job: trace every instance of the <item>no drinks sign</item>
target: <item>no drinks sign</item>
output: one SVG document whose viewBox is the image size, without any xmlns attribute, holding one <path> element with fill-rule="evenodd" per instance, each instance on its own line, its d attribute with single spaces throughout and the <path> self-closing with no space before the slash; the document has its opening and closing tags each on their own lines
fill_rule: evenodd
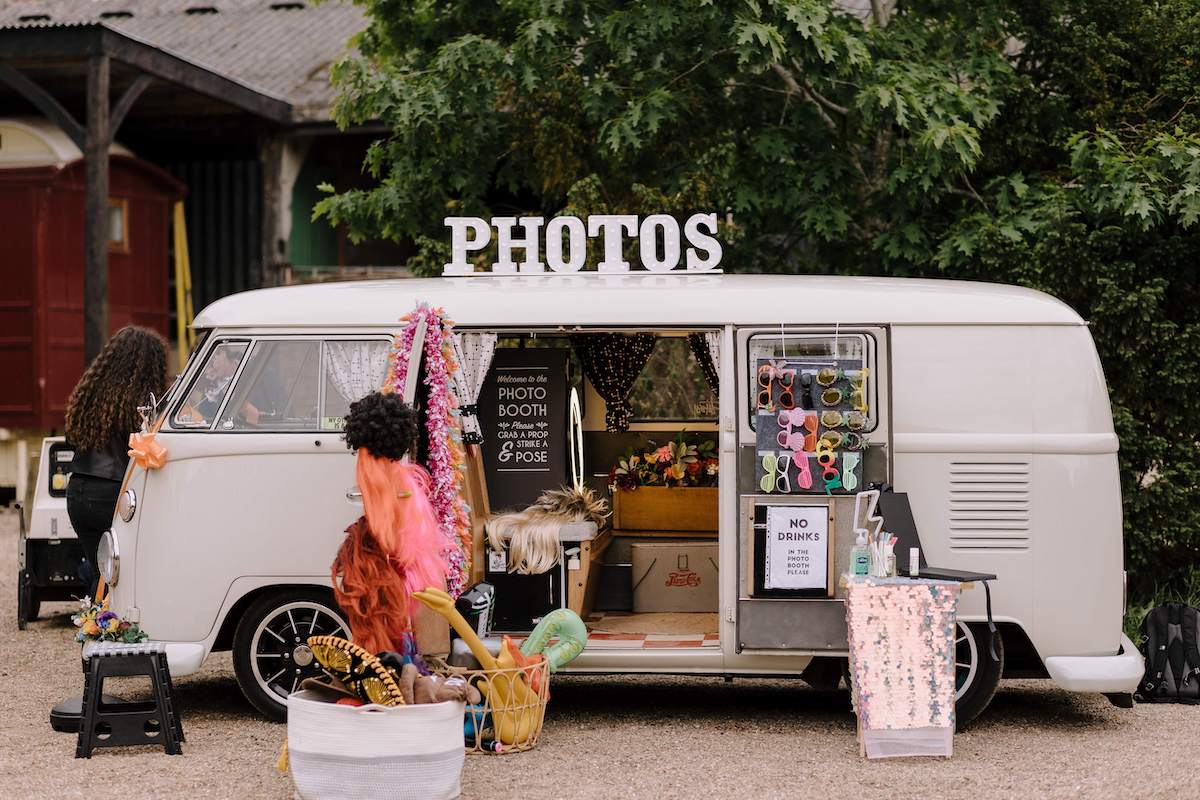
<svg viewBox="0 0 1200 800">
<path fill-rule="evenodd" d="M 763 581 L 764 589 L 828 589 L 829 509 L 823 506 L 769 506 L 767 512 L 766 548 Z"/>
</svg>

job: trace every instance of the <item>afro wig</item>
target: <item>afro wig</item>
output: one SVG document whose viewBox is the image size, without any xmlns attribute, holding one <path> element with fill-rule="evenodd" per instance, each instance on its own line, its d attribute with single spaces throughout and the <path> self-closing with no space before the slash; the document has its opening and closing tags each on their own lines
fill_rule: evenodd
<svg viewBox="0 0 1200 800">
<path fill-rule="evenodd" d="M 395 394 L 373 393 L 350 405 L 344 434 L 348 447 L 356 451 L 356 482 L 362 497 L 365 524 L 352 524 L 331 568 L 336 601 L 345 612 L 355 640 L 373 652 L 400 648 L 404 631 L 410 630 L 415 601 L 411 593 L 431 586 L 440 588 L 445 586 L 446 562 L 442 554 L 444 540 L 429 499 L 430 481 L 427 471 L 407 458 L 417 433 L 417 414 Z"/>
<path fill-rule="evenodd" d="M 396 394 L 374 392 L 351 404 L 344 431 L 344 437 L 349 448 L 355 450 L 364 449 L 377 456 L 391 460 L 399 460 L 409 453 L 417 434 L 417 416 L 415 411 Z"/>
</svg>

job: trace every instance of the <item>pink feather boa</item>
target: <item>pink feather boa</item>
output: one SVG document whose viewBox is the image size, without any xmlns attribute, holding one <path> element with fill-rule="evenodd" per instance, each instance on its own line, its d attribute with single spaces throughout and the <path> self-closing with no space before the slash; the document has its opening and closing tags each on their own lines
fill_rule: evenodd
<svg viewBox="0 0 1200 800">
<path fill-rule="evenodd" d="M 428 404 L 424 414 L 429 444 L 428 469 L 432 480 L 430 501 L 444 539 L 442 553 L 447 563 L 447 592 L 456 598 L 465 588 L 469 573 L 472 534 L 468 507 L 462 497 L 465 463 L 460 418 L 456 400 L 450 388 L 450 373 L 459 367 L 454 358 L 451 337 L 452 324 L 441 311 L 421 302 L 413 312 L 402 318 L 406 325 L 396 338 L 392 353 L 392 376 L 390 384 L 394 391 L 403 392 L 407 376 L 409 359 L 418 322 L 422 317 L 426 322 L 424 353 L 426 368 L 424 382 L 429 389 Z"/>
</svg>

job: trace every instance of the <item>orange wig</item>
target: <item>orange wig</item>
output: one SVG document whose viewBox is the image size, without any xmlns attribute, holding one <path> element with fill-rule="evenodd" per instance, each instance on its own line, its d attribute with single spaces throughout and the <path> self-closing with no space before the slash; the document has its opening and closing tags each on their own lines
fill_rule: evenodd
<svg viewBox="0 0 1200 800">
<path fill-rule="evenodd" d="M 409 441 L 406 428 L 411 429 L 411 410 L 394 397 L 375 394 L 352 405 L 347 425 L 347 443 L 357 447 L 356 476 L 364 507 L 364 517 L 351 525 L 332 565 L 335 598 L 345 613 L 356 643 L 372 652 L 402 649 L 403 635 L 411 630 L 416 606 L 412 593 L 430 587 L 444 587 L 447 567 L 443 551 L 444 541 L 429 499 L 431 480 L 427 472 L 404 457 Z"/>
</svg>

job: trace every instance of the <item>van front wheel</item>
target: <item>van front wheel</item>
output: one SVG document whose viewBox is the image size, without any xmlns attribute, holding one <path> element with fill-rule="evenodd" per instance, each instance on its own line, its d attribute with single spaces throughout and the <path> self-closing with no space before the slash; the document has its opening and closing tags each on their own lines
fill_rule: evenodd
<svg viewBox="0 0 1200 800">
<path fill-rule="evenodd" d="M 1004 652 L 1002 638 L 997 631 L 994 643 L 998 661 L 992 658 L 989 648 L 989 630 L 985 623 L 957 622 L 955 653 L 956 677 L 956 722 L 958 727 L 964 727 L 981 714 L 991 701 L 997 689 L 1004 668 Z"/>
<path fill-rule="evenodd" d="M 252 705 L 270 719 L 280 722 L 286 720 L 286 698 L 305 678 L 318 676 L 322 673 L 307 644 L 307 638 L 316 635 L 333 635 L 349 638 L 349 627 L 329 592 L 313 588 L 297 588 L 268 593 L 251 604 L 238 623 L 233 642 L 233 664 L 239 686 Z"/>
</svg>

